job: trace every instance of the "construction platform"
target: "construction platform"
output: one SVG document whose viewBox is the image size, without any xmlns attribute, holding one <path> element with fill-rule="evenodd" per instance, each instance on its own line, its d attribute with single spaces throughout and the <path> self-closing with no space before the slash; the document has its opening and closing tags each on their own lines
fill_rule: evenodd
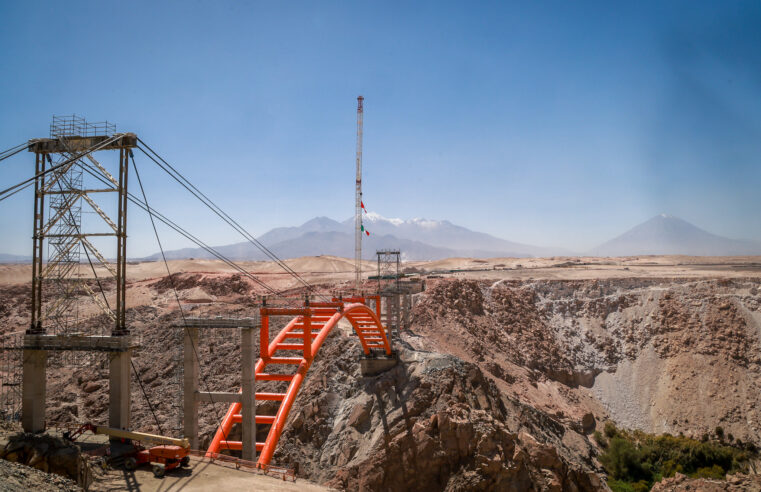
<svg viewBox="0 0 761 492">
<path fill-rule="evenodd" d="M 58 138 L 42 138 L 29 140 L 28 151 L 42 154 L 82 152 L 89 150 L 95 147 L 99 147 L 98 150 L 114 150 L 128 148 L 133 148 L 137 146 L 137 137 L 135 133 L 124 133 L 112 142 L 100 147 L 105 142 L 113 138 L 113 136 L 107 135 L 85 136 L 67 136 L 64 141 Z"/>
<path fill-rule="evenodd" d="M 23 341 L 23 349 L 28 350 L 78 351 L 115 352 L 125 352 L 129 350 L 137 348 L 139 344 L 136 338 L 130 335 L 106 336 L 51 335 L 38 334 L 25 334 Z"/>
</svg>

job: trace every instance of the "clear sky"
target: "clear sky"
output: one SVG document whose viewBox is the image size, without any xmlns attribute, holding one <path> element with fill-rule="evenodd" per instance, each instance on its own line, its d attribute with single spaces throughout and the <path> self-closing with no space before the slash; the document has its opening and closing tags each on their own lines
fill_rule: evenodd
<svg viewBox="0 0 761 492">
<path fill-rule="evenodd" d="M 443 219 L 510 240 L 584 251 L 661 212 L 676 215 L 712 232 L 736 238 L 761 239 L 761 4 L 757 2 L 456 2 L 70 2 L 0 1 L 0 151 L 46 133 L 52 115 L 77 113 L 93 121 L 112 120 L 120 131 L 135 132 L 255 234 L 322 215 L 342 220 L 353 215 L 356 96 L 365 96 L 364 197 L 369 209 L 387 217 Z M 151 204 L 213 245 L 240 241 L 137 153 L 136 157 Z M 30 191 L 0 203 L 0 252 L 30 254 L 32 197 Z M 156 252 L 143 212 L 130 210 L 130 257 Z M 0 189 L 32 174 L 33 158 L 27 153 L 0 163 Z M 191 245 L 165 232 L 168 248 Z"/>
</svg>

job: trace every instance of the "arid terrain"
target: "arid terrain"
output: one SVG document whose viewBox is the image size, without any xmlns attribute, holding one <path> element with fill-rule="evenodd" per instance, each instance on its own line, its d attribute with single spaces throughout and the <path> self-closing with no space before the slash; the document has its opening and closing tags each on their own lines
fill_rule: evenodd
<svg viewBox="0 0 761 492">
<path fill-rule="evenodd" d="M 610 422 L 623 429 L 700 438 L 719 427 L 734 439 L 761 446 L 761 410 L 756 403 L 761 385 L 761 257 L 641 257 L 620 258 L 462 259 L 403 263 L 404 272 L 424 278 L 426 290 L 413 296 L 412 323 L 395 342 L 402 364 L 378 377 L 362 378 L 359 372 L 359 346 L 348 325 L 333 333 L 320 351 L 296 401 L 273 462 L 295 469 L 298 476 L 329 487 L 350 490 L 607 490 L 606 473 L 599 460 L 601 445 L 592 436 Z M 261 291 L 247 278 L 212 260 L 171 261 L 172 283 L 162 262 L 129 264 L 128 323 L 142 341 L 134 363 L 162 428 L 157 424 L 135 379 L 132 389 L 134 429 L 178 434 L 178 330 L 172 326 L 181 320 L 172 282 L 187 316 L 251 317 Z M 84 422 L 106 423 L 108 374 L 105 356 L 52 359 L 48 377 L 48 425 L 62 427 Z M 202 378 L 210 391 L 235 391 L 239 386 L 239 350 L 236 333 L 219 332 L 201 338 Z M 24 330 L 28 323 L 29 265 L 0 265 L 0 334 Z M 287 261 L 292 268 L 325 293 L 348 287 L 353 275 L 353 263 L 340 257 L 310 257 Z M 304 292 L 299 283 L 270 262 L 243 263 L 243 267 L 275 288 L 297 295 Z M 202 446 L 207 445 L 226 406 L 202 405 Z M 697 486 L 686 479 L 672 479 L 673 489 Z M 745 479 L 736 479 L 736 490 L 755 490 Z M 103 316 L 94 316 L 88 326 L 107 323 Z M 731 482 L 720 482 L 718 490 L 731 490 Z M 105 284 L 109 300 L 115 295 L 112 285 Z M 92 308 L 83 307 L 82 316 L 98 313 Z M 365 270 L 374 273 L 375 264 L 366 261 Z"/>
</svg>

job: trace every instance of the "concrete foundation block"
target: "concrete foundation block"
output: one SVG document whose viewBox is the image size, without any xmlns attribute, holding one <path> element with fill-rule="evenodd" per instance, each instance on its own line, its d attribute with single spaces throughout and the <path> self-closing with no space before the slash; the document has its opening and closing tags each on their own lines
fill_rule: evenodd
<svg viewBox="0 0 761 492">
<path fill-rule="evenodd" d="M 362 376 L 369 377 L 377 375 L 389 370 L 396 366 L 398 363 L 398 358 L 396 354 L 393 354 L 388 357 L 364 357 L 360 359 L 360 367 Z"/>
<path fill-rule="evenodd" d="M 47 351 L 43 350 L 32 350 L 24 349 L 23 354 L 22 415 L 22 425 L 25 432 L 38 433 L 45 431 L 46 382 L 46 373 Z"/>
<path fill-rule="evenodd" d="M 130 403 L 131 395 L 130 391 L 131 375 L 131 349 L 124 352 L 109 352 L 109 426 L 112 428 L 128 430 L 130 422 Z"/>
</svg>

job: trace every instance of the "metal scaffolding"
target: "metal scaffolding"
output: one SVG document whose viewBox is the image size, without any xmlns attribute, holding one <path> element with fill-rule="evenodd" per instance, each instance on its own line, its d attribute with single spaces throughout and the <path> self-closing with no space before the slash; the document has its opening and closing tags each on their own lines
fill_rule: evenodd
<svg viewBox="0 0 761 492">
<path fill-rule="evenodd" d="M 20 340 L 11 340 L 8 350 L 2 350 L 4 356 L 14 367 L 1 373 L 3 388 L 8 380 L 13 385 L 21 369 L 21 420 L 25 432 L 40 432 L 45 430 L 46 371 L 78 360 L 92 362 L 108 353 L 109 375 L 109 427 L 125 429 L 129 426 L 131 353 L 137 342 L 129 333 L 125 320 L 126 266 L 127 171 L 131 149 L 137 146 L 137 136 L 132 133 L 116 133 L 112 123 L 88 123 L 83 117 L 73 116 L 53 117 L 48 138 L 30 140 L 27 149 L 35 155 L 31 315 L 30 325 Z M 108 169 L 115 166 L 95 160 L 94 152 L 108 150 L 119 150 L 117 178 Z M 115 249 L 102 250 L 102 246 L 114 245 Z M 117 197 L 114 204 L 104 197 Z M 20 358 L 8 354 L 20 352 Z M 106 259 L 116 256 L 116 263 Z M 116 220 L 111 219 L 115 208 Z"/>
<path fill-rule="evenodd" d="M 85 323 L 87 319 L 104 313 L 113 323 L 112 333 L 126 333 L 124 312 L 126 259 L 126 190 L 129 149 L 137 144 L 134 134 L 117 134 L 115 125 L 107 122 L 89 123 L 83 118 L 73 115 L 64 117 L 54 116 L 50 128 L 50 138 L 30 141 L 29 150 L 35 153 L 36 167 L 34 215 L 32 317 L 29 333 L 45 333 L 59 335 L 86 334 L 103 335 L 107 330 L 103 323 Z M 93 155 L 98 150 L 119 150 L 118 178 L 114 177 Z M 105 255 L 96 244 L 108 237 L 116 237 L 116 265 L 110 263 Z M 105 204 L 97 198 L 113 193 L 117 195 L 116 222 L 104 210 L 114 209 L 113 204 Z M 104 188 L 100 182 L 93 186 L 88 186 L 85 173 L 111 185 Z M 116 296 L 110 300 L 107 290 L 116 281 Z M 43 176 L 38 176 L 49 166 L 54 170 Z M 42 258 L 47 245 L 47 259 Z"/>
<path fill-rule="evenodd" d="M 24 333 L 20 331 L 0 336 L 0 421 L 19 421 L 21 417 L 22 385 L 22 376 L 21 372 L 23 337 Z"/>
<path fill-rule="evenodd" d="M 382 293 L 385 290 L 392 290 L 396 293 L 399 289 L 399 282 L 401 271 L 400 250 L 395 250 L 385 249 L 376 251 L 377 259 L 377 271 L 378 293 Z"/>
</svg>

